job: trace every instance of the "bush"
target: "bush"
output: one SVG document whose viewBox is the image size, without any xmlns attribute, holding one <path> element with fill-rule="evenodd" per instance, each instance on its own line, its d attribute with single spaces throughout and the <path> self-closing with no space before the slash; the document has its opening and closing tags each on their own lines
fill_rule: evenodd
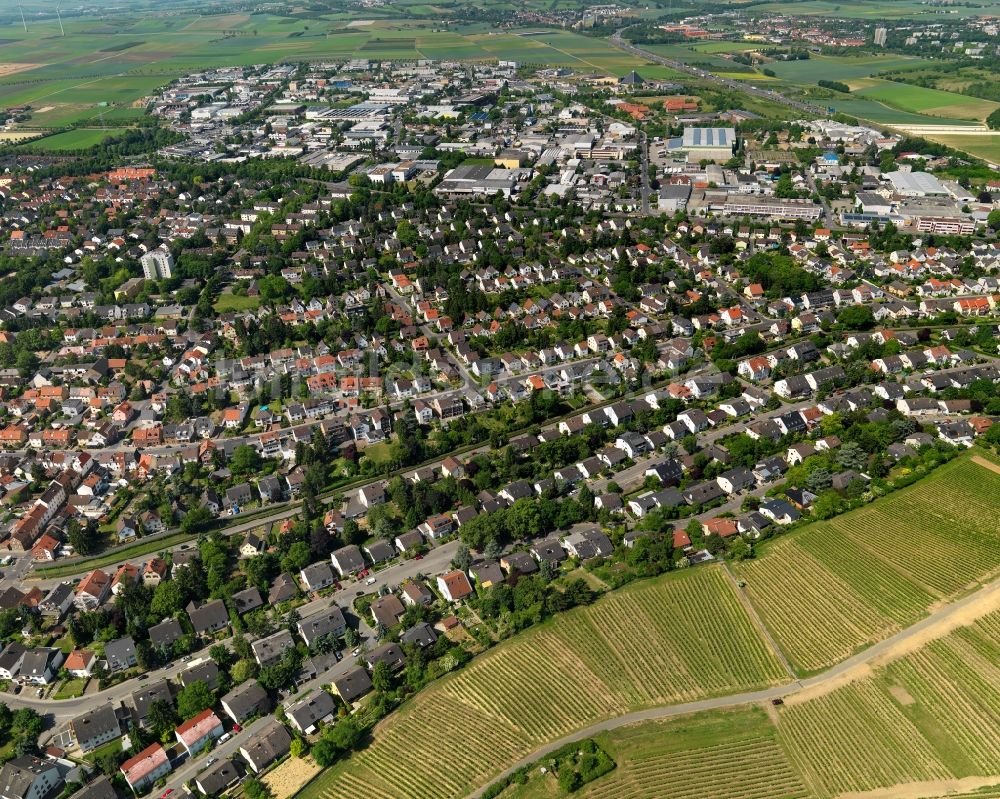
<svg viewBox="0 0 1000 799">
<path fill-rule="evenodd" d="M 847 84 L 837 81 L 823 80 L 819 80 L 818 85 L 824 88 L 843 93 L 850 93 L 850 88 Z"/>
</svg>

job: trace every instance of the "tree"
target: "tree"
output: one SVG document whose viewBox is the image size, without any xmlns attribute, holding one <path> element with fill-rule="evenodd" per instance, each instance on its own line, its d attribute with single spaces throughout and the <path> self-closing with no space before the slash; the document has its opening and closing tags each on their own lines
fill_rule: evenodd
<svg viewBox="0 0 1000 799">
<path fill-rule="evenodd" d="M 372 672 L 372 685 L 375 691 L 382 693 L 387 693 L 392 690 L 392 675 L 388 664 L 379 661 L 375 666 Z"/>
<path fill-rule="evenodd" d="M 209 654 L 212 659 L 220 669 L 225 669 L 230 663 L 233 657 L 228 647 L 223 644 L 215 644 L 209 649 Z"/>
<path fill-rule="evenodd" d="M 181 531 L 187 534 L 193 534 L 205 529 L 214 518 L 211 512 L 205 507 L 196 507 L 187 512 L 181 522 Z"/>
<path fill-rule="evenodd" d="M 234 449 L 231 464 L 231 469 L 234 474 L 246 476 L 257 473 L 259 471 L 261 463 L 260 456 L 255 448 L 245 444 L 238 446 Z"/>
<path fill-rule="evenodd" d="M 185 596 L 179 581 L 171 580 L 165 580 L 157 585 L 153 592 L 153 596 L 149 608 L 151 614 L 159 619 L 163 619 L 171 617 L 182 609 L 185 604 Z"/>
<path fill-rule="evenodd" d="M 986 118 L 986 122 L 989 128 L 995 130 L 1000 130 L 1000 109 L 996 109 Z"/>
<path fill-rule="evenodd" d="M 464 542 L 460 543 L 452 560 L 452 566 L 456 569 L 466 572 L 470 568 L 472 561 L 471 554 L 468 546 Z"/>
<path fill-rule="evenodd" d="M 177 698 L 177 709 L 182 720 L 187 720 L 214 706 L 216 698 L 206 682 L 196 681 L 187 686 L 180 691 Z"/>
<path fill-rule="evenodd" d="M 273 795 L 269 787 L 264 783 L 254 778 L 249 778 L 243 782 L 243 794 L 249 799 L 272 799 Z"/>
<path fill-rule="evenodd" d="M 172 732 L 178 722 L 177 716 L 171 703 L 163 700 L 156 700 L 150 704 L 147 716 L 149 724 L 153 731 L 156 738 L 160 739 Z"/>
<path fill-rule="evenodd" d="M 850 305 L 841 310 L 837 318 L 838 323 L 851 330 L 866 330 L 874 327 L 876 321 L 872 311 L 868 306 L 860 305 Z"/>
</svg>

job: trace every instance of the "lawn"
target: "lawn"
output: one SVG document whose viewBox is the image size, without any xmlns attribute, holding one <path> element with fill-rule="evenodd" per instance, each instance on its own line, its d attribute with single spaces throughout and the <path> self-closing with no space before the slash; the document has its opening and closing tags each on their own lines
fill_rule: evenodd
<svg viewBox="0 0 1000 799">
<path fill-rule="evenodd" d="M 237 312 L 256 309 L 262 304 L 262 298 L 258 296 L 254 297 L 243 295 L 237 295 L 227 292 L 221 293 L 212 307 L 219 313 Z"/>
<path fill-rule="evenodd" d="M 82 696 L 88 680 L 80 678 L 68 680 L 64 683 L 53 693 L 52 698 L 58 700 L 74 698 Z"/>
<path fill-rule="evenodd" d="M 41 579 L 52 579 L 77 576 L 84 569 L 94 569 L 106 567 L 119 562 L 124 558 L 132 558 L 165 550 L 175 545 L 194 539 L 196 536 L 179 532 L 171 535 L 152 540 L 142 540 L 104 555 L 98 555 L 82 559 L 71 563 L 38 568 L 34 573 Z M 241 515 L 237 521 L 245 521 Z"/>
<path fill-rule="evenodd" d="M 471 785 L 483 784 L 510 763 L 542 743 L 559 738 L 594 721 L 639 708 L 693 700 L 735 690 L 773 685 L 787 678 L 782 667 L 762 639 L 721 568 L 709 567 L 669 575 L 609 594 L 590 607 L 569 612 L 482 655 L 461 671 L 428 687 L 376 728 L 373 743 L 364 751 L 318 777 L 300 795 L 305 799 L 353 795 L 363 786 L 366 797 L 464 797 Z M 460 716 L 463 735 L 427 737 L 419 731 L 437 728 Z"/>
<path fill-rule="evenodd" d="M 101 757 L 108 754 L 114 754 L 122 750 L 122 739 L 119 738 L 103 745 L 89 752 L 85 757 L 87 761 L 94 763 Z"/>
</svg>

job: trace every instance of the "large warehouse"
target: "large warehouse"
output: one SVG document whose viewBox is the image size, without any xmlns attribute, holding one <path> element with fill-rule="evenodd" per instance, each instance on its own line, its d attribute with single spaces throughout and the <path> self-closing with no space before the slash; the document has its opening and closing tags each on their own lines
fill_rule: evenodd
<svg viewBox="0 0 1000 799">
<path fill-rule="evenodd" d="M 673 151 L 683 151 L 687 153 L 687 162 L 692 163 L 697 163 L 703 160 L 722 162 L 729 161 L 733 156 L 737 140 L 735 128 L 714 128 L 692 127 L 684 129 L 682 137 L 669 139 L 668 150 Z"/>
</svg>

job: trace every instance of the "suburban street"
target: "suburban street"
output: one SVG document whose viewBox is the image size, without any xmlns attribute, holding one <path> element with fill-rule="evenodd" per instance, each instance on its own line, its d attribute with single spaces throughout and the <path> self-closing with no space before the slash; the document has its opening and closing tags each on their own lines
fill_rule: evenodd
<svg viewBox="0 0 1000 799">
<path fill-rule="evenodd" d="M 361 580 L 347 580 L 340 590 L 309 601 L 296 608 L 303 620 L 335 604 L 350 611 L 354 600 L 357 596 L 376 593 L 383 587 L 395 587 L 406 580 L 421 574 L 437 574 L 447 570 L 459 544 L 458 540 L 451 540 L 429 551 L 421 560 L 411 559 L 400 561 Z M 149 680 L 170 679 L 208 656 L 208 646 L 186 659 L 147 673 L 146 679 L 141 681 L 135 677 L 104 690 L 73 699 L 55 700 L 35 697 L 33 688 L 26 688 L 20 695 L 2 694 L 2 701 L 12 708 L 31 707 L 54 718 L 58 724 L 99 706 L 108 700 L 121 701 Z M 361 634 L 373 635 L 365 620 L 361 620 Z M 231 644 L 232 638 L 212 641 L 210 645 L 220 643 Z M 331 673 L 319 676 L 329 683 Z M 369 578 L 375 581 L 368 585 Z"/>
</svg>

